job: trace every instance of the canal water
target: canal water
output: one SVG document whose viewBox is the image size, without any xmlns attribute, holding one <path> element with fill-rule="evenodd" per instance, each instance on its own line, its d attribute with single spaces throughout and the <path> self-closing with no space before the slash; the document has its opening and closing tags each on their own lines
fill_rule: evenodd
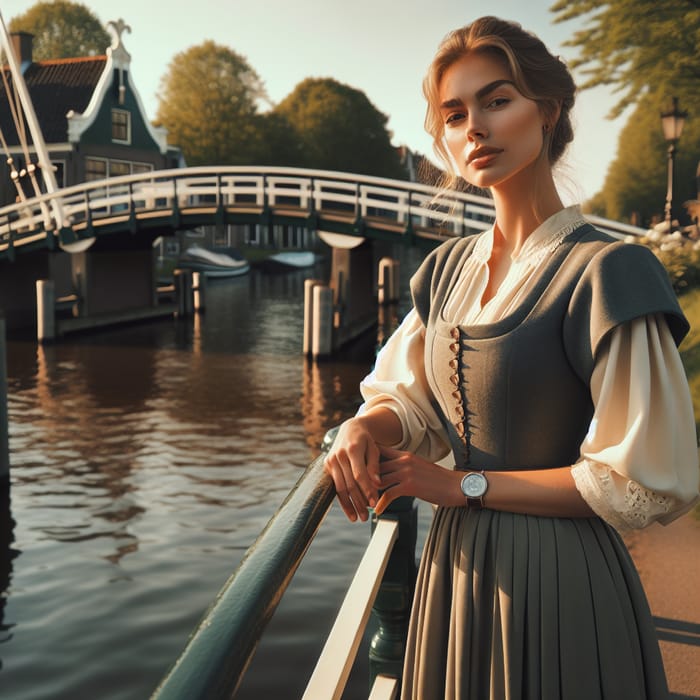
<svg viewBox="0 0 700 700">
<path fill-rule="evenodd" d="M 371 367 L 377 337 L 370 337 L 335 359 L 313 365 L 301 356 L 304 277 L 320 274 L 318 270 L 271 276 L 254 270 L 246 277 L 209 283 L 206 313 L 189 319 L 167 319 L 70 337 L 42 348 L 34 340 L 9 340 L 7 350 L 11 463 L 11 501 L 0 508 L 0 697 L 7 700 L 138 700 L 149 696 L 184 646 L 202 614 L 309 463 L 317 456 L 325 432 L 354 412 L 359 402 L 358 383 Z M 237 698 L 296 698 L 301 694 L 368 537 L 368 525 L 349 525 L 334 504 L 267 632 Z M 363 648 L 346 697 L 367 696 L 367 661 Z M 405 254 L 402 266 L 404 281 L 417 262 L 417 254 Z M 404 298 L 396 314 L 407 309 Z"/>
</svg>

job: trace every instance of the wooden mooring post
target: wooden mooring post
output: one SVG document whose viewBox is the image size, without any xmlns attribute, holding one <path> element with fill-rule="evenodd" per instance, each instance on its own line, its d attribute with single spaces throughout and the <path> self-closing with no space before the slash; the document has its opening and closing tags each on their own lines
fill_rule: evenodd
<svg viewBox="0 0 700 700">
<path fill-rule="evenodd" d="M 54 281 L 41 279 L 36 281 L 37 334 L 37 340 L 41 343 L 55 339 L 56 334 L 56 307 L 55 288 Z"/>
<path fill-rule="evenodd" d="M 173 275 L 177 308 L 176 314 L 181 317 L 192 315 L 194 306 L 193 281 L 191 270 L 179 269 L 175 269 Z"/>
<path fill-rule="evenodd" d="M 304 292 L 304 318 L 303 341 L 303 354 L 312 356 L 314 361 L 332 354 L 333 348 L 333 294 L 331 288 L 316 280 L 306 280 Z"/>
<path fill-rule="evenodd" d="M 398 302 L 400 295 L 400 277 L 399 273 L 400 265 L 399 261 L 388 257 L 384 257 L 379 261 L 378 280 L 378 304 L 384 305 Z"/>
</svg>

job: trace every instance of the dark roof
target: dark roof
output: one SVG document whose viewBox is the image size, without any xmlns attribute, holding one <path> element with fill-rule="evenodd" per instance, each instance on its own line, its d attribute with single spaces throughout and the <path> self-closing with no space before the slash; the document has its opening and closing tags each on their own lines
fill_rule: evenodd
<svg viewBox="0 0 700 700">
<path fill-rule="evenodd" d="M 27 69 L 24 76 L 44 138 L 46 143 L 65 143 L 67 139 L 67 124 L 66 115 L 71 109 L 81 114 L 86 109 L 106 64 L 107 56 L 94 56 L 53 60 L 32 63 Z M 8 145 L 18 145 L 19 141 L 5 91 L 4 84 L 0 82 L 0 127 Z M 3 66 L 9 84 L 12 90 L 12 81 L 8 66 Z M 25 125 L 29 142 L 31 138 Z"/>
<path fill-rule="evenodd" d="M 432 163 L 430 159 L 418 153 L 414 153 L 413 158 L 416 171 L 416 178 L 417 182 L 438 188 L 443 186 L 448 173 Z M 462 177 L 458 177 L 452 188 L 458 191 L 481 196 L 490 197 L 489 191 L 474 186 L 466 182 Z"/>
</svg>

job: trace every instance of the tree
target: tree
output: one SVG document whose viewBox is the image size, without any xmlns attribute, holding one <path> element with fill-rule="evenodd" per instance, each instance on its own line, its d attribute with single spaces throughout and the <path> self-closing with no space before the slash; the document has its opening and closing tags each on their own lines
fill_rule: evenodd
<svg viewBox="0 0 700 700">
<path fill-rule="evenodd" d="M 82 4 L 65 0 L 55 0 L 51 2 L 38 2 L 29 8 L 24 14 L 14 17 L 9 24 L 9 32 L 25 31 L 34 35 L 33 46 L 33 60 L 43 60 L 96 55 L 103 55 L 111 42 L 110 37 L 95 14 Z"/>
<path fill-rule="evenodd" d="M 667 147 L 661 127 L 660 107 L 664 105 L 660 93 L 647 93 L 641 97 L 636 108 L 620 134 L 616 159 L 611 164 L 607 173 L 602 192 L 594 198 L 598 204 L 604 203 L 605 215 L 614 219 L 636 220 L 639 225 L 648 226 L 653 219 L 663 217 L 666 194 L 667 170 Z M 673 211 L 676 218 L 685 219 L 682 203 L 696 197 L 695 171 L 700 153 L 700 119 L 687 121 L 675 158 Z M 693 114 L 700 114 L 700 99 L 696 99 L 686 105 Z"/>
<path fill-rule="evenodd" d="M 580 51 L 571 66 L 585 76 L 582 89 L 607 84 L 623 95 L 608 115 L 613 119 L 633 104 L 636 108 L 620 135 L 616 160 L 610 166 L 602 192 L 594 197 L 596 211 L 604 205 L 606 217 L 629 218 L 635 214 L 641 224 L 646 224 L 655 216 L 663 215 L 666 186 L 666 146 L 661 132 L 660 111 L 669 107 L 670 96 L 676 96 L 690 115 L 680 142 L 674 177 L 674 213 L 681 213 L 680 203 L 695 196 L 695 170 L 700 152 L 700 65 L 696 48 L 700 42 L 700 0 L 557 0 L 551 8 L 557 23 L 578 19 L 585 25 L 566 43 Z"/>
<path fill-rule="evenodd" d="M 584 17 L 587 25 L 576 32 L 566 44 L 579 49 L 579 56 L 571 65 L 587 76 L 582 88 L 611 84 L 619 91 L 625 91 L 610 115 L 616 117 L 629 105 L 633 104 L 649 90 L 655 91 L 660 85 L 672 86 L 673 94 L 684 97 L 698 91 L 700 80 L 700 65 L 697 54 L 697 47 L 700 42 L 700 5 L 697 0 L 565 0 L 558 0 L 551 8 L 557 23 Z"/>
<path fill-rule="evenodd" d="M 255 163 L 263 149 L 263 132 L 257 108 L 258 101 L 267 99 L 262 81 L 244 57 L 229 48 L 207 39 L 203 44 L 191 47 L 175 56 L 161 81 L 156 122 L 167 128 L 170 142 L 180 146 L 189 165 L 240 164 Z"/>
<path fill-rule="evenodd" d="M 292 130 L 289 136 L 294 136 L 299 145 L 294 154 L 294 161 L 286 164 L 321 169 L 328 169 L 388 177 L 405 177 L 397 150 L 391 145 L 390 136 L 386 128 L 387 117 L 378 111 L 363 92 L 329 78 L 306 78 L 274 109 L 274 113 L 283 118 Z"/>
<path fill-rule="evenodd" d="M 302 142 L 298 138 L 296 132 L 284 115 L 272 110 L 260 115 L 257 125 L 259 131 L 260 145 L 257 159 L 257 163 L 261 165 L 286 166 L 294 166 L 301 167 L 305 161 Z"/>
</svg>

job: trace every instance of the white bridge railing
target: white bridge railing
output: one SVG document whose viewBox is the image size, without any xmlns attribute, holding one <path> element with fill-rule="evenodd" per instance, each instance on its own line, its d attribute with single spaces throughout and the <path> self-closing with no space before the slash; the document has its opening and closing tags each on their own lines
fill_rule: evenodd
<svg viewBox="0 0 700 700">
<path fill-rule="evenodd" d="M 0 208 L 0 255 L 29 244 L 51 243 L 51 237 L 72 236 L 83 237 L 99 234 L 101 226 L 109 225 L 111 231 L 122 221 L 144 228 L 175 214 L 215 215 L 225 212 L 233 222 L 237 213 L 267 215 L 279 213 L 302 220 L 314 217 L 320 228 L 324 219 L 357 223 L 370 233 L 376 229 L 390 231 L 399 236 L 410 231 L 420 236 L 439 239 L 479 232 L 491 226 L 494 215 L 493 203 L 490 198 L 454 191 L 440 192 L 434 188 L 414 183 L 339 172 L 288 168 L 232 166 L 208 166 L 150 172 L 79 184 L 59 191 Z M 642 229 L 591 216 L 592 223 L 613 235 L 644 234 Z"/>
</svg>

